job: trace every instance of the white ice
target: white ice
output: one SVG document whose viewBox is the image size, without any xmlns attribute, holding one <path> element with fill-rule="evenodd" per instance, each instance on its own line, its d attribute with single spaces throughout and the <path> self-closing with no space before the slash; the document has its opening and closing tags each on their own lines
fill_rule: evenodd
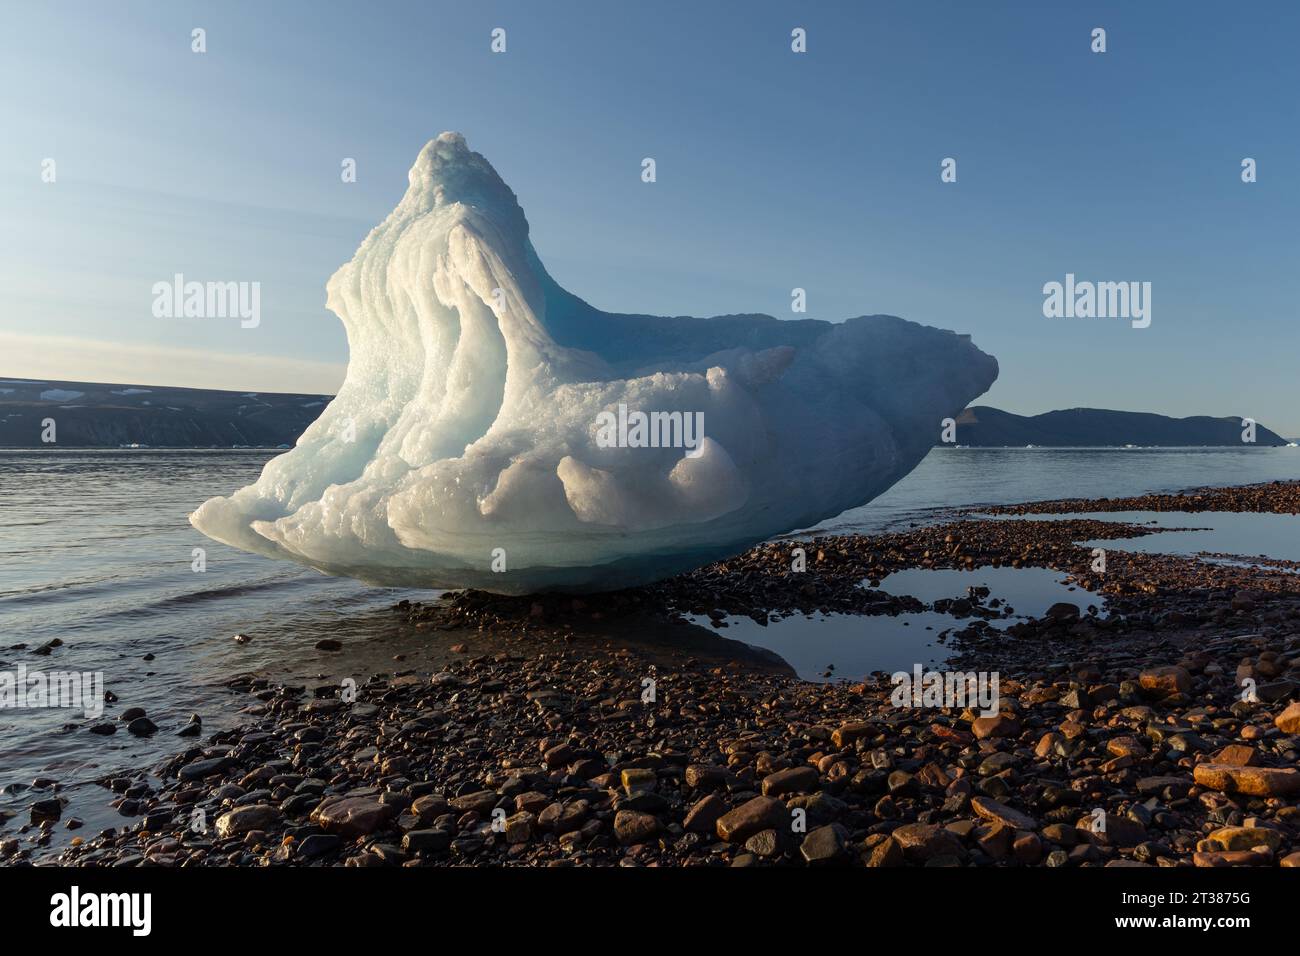
<svg viewBox="0 0 1300 956">
<path fill-rule="evenodd" d="M 513 192 L 459 134 L 444 133 L 420 150 L 403 199 L 327 283 L 327 305 L 344 322 L 352 356 L 341 391 L 291 450 L 269 461 L 257 483 L 206 502 L 190 518 L 200 532 L 240 548 L 384 586 L 477 587 L 500 593 L 604 590 L 644 583 L 733 554 L 775 534 L 811 525 L 873 499 L 910 471 L 933 445 L 945 416 L 955 416 L 996 379 L 997 364 L 964 336 L 877 314 L 835 323 L 741 314 L 704 319 L 604 313 L 555 284 L 530 244 L 527 222 Z M 690 456 L 683 447 L 603 447 L 598 416 L 623 404 L 630 411 L 702 413 L 704 439 Z"/>
</svg>

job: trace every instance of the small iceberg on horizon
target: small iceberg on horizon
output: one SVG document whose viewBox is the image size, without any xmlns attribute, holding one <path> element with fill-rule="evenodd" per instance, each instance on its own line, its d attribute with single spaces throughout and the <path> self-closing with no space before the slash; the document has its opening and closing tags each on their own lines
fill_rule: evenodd
<svg viewBox="0 0 1300 956">
<path fill-rule="evenodd" d="M 444 133 L 421 149 L 400 203 L 328 282 L 326 303 L 346 327 L 351 355 L 341 391 L 290 450 L 267 463 L 258 482 L 198 507 L 190 521 L 202 533 L 235 547 L 384 586 L 479 588 L 498 593 L 607 590 L 642 584 L 732 555 L 774 535 L 814 524 L 873 499 L 913 469 L 932 447 L 946 417 L 955 417 L 996 380 L 998 363 L 964 336 L 879 314 L 833 323 L 736 314 L 708 319 L 603 313 L 557 285 L 528 240 L 529 226 L 513 192 L 459 134 Z"/>
</svg>

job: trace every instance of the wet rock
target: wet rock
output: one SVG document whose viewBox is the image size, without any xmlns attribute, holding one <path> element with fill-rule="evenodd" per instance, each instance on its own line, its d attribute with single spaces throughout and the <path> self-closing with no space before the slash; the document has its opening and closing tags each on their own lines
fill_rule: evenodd
<svg viewBox="0 0 1300 956">
<path fill-rule="evenodd" d="M 1046 617 L 1051 620 L 1064 623 L 1070 623 L 1078 620 L 1080 616 L 1080 612 L 1078 606 L 1072 603 L 1064 602 L 1058 602 L 1050 606 L 1046 613 Z"/>
<path fill-rule="evenodd" d="M 63 805 L 62 800 L 58 798 L 51 798 L 33 803 L 30 808 L 30 821 L 32 825 L 57 822 L 61 817 Z"/>
<path fill-rule="evenodd" d="M 282 815 L 278 808 L 264 804 L 254 804 L 237 808 L 218 817 L 216 821 L 216 831 L 218 838 L 224 839 L 254 831 L 269 830 L 278 826 L 282 821 Z"/>
<path fill-rule="evenodd" d="M 342 848 L 343 840 L 338 834 L 312 834 L 305 837 L 298 847 L 298 856 L 308 860 L 315 860 L 330 853 L 336 853 Z"/>
<path fill-rule="evenodd" d="M 198 780 L 226 772 L 236 766 L 235 761 L 227 756 L 197 760 L 185 765 L 179 771 L 178 775 L 181 780 L 186 781 Z"/>
<path fill-rule="evenodd" d="M 140 716 L 130 721 L 127 728 L 128 732 L 137 736 L 147 736 L 155 733 L 158 729 L 157 725 L 150 719 L 144 716 Z"/>
<path fill-rule="evenodd" d="M 396 815 L 397 810 L 393 805 L 381 803 L 369 797 L 342 797 L 325 800 L 311 814 L 310 819 L 328 832 L 351 838 L 369 835 L 387 826 Z"/>
</svg>

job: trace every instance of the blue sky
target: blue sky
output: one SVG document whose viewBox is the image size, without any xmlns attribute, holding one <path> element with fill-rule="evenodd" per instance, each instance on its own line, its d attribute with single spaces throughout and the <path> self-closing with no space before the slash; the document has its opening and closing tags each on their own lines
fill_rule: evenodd
<svg viewBox="0 0 1300 956">
<path fill-rule="evenodd" d="M 1299 434 L 1296 227 L 1300 205 L 1300 60 L 1292 50 L 1300 8 L 1279 2 L 1248 9 L 1197 3 L 950 2 L 784 3 L 435 2 L 409 3 L 8 3 L 0 50 L 0 375 L 259 389 L 328 390 L 339 382 L 348 347 L 340 323 L 324 309 L 324 282 L 400 197 L 419 146 L 442 130 L 461 130 L 520 196 L 540 255 L 557 281 L 603 310 L 674 314 L 764 312 L 789 318 L 791 288 L 807 289 L 809 316 L 833 320 L 879 311 L 967 333 L 1001 361 L 1002 377 L 983 401 L 1025 414 L 1083 405 L 1177 414 L 1247 414 L 1290 436 Z M 1139 330 L 1120 320 L 1045 319 L 1042 286 L 1069 273 L 1081 279 L 1152 282 L 1152 326 Z M 263 322 L 154 318 L 151 285 L 179 272 L 191 278 L 261 282 Z M 807 28 L 808 53 L 790 52 L 790 30 Z M 1241 183 L 1241 158 L 1257 159 L 1259 182 Z M 956 157 L 958 182 L 940 183 L 939 162 Z M 342 158 L 357 159 L 358 183 L 340 182 Z M 507 53 L 489 51 L 492 28 L 507 29 Z M 1107 29 L 1107 53 L 1089 51 L 1094 26 Z M 656 158 L 658 182 L 641 183 L 640 161 Z M 207 53 L 190 52 L 192 28 L 207 30 Z M 41 182 L 42 159 L 57 161 L 57 182 Z"/>
</svg>

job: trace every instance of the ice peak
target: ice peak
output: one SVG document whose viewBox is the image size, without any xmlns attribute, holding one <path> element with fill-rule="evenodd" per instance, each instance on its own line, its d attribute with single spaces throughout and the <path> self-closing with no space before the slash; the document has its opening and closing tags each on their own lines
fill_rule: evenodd
<svg viewBox="0 0 1300 956">
<path fill-rule="evenodd" d="M 404 202 L 426 210 L 459 202 L 478 207 L 482 207 L 523 220 L 523 214 L 515 195 L 488 161 L 480 154 L 471 150 L 463 134 L 446 130 L 427 143 L 420 151 L 408 174 L 409 187 Z"/>
</svg>

